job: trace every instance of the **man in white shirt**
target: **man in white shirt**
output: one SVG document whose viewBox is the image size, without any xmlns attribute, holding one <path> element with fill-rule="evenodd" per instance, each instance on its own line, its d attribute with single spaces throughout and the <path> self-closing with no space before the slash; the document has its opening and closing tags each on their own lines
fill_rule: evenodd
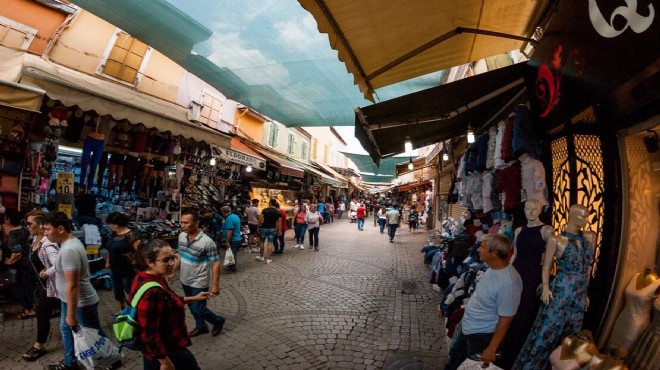
<svg viewBox="0 0 660 370">
<path fill-rule="evenodd" d="M 250 252 L 258 252 L 260 248 L 253 248 L 254 240 L 259 240 L 258 231 L 260 212 L 258 207 L 260 202 L 260 200 L 256 198 L 252 200 L 252 206 L 245 208 L 245 215 L 247 218 L 248 225 L 250 234 L 248 240 L 248 247 L 250 250 Z"/>
<path fill-rule="evenodd" d="M 386 218 L 388 226 L 388 234 L 390 243 L 393 243 L 394 235 L 395 237 L 396 230 L 399 226 L 401 217 L 400 213 L 398 210 L 398 206 L 394 206 L 393 208 L 386 213 Z"/>
</svg>

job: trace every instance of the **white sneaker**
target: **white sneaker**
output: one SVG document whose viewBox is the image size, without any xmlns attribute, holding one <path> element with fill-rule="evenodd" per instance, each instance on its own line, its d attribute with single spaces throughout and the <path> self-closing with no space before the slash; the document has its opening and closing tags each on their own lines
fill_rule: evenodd
<svg viewBox="0 0 660 370">
<path fill-rule="evenodd" d="M 262 262 L 265 260 L 264 257 L 260 256 L 257 256 L 255 259 Z"/>
<path fill-rule="evenodd" d="M 299 245 L 299 247 L 302 251 L 303 250 L 305 249 L 304 245 L 300 244 L 302 245 Z"/>
<path fill-rule="evenodd" d="M 266 264 L 268 264 L 272 263 L 272 259 L 267 259 L 265 260 Z"/>
</svg>

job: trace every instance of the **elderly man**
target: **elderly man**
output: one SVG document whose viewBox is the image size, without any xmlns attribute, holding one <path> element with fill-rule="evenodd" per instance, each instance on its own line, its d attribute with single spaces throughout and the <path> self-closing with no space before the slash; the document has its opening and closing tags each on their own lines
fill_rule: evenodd
<svg viewBox="0 0 660 370">
<path fill-rule="evenodd" d="M 499 234 L 489 234 L 484 237 L 481 245 L 478 250 L 480 259 L 489 266 L 477 285 L 475 291 L 467 303 L 462 321 L 457 327 L 449 347 L 449 358 L 444 370 L 456 370 L 466 358 L 481 354 L 481 359 L 485 366 L 495 361 L 497 349 L 504 338 L 518 307 L 522 290 L 522 281 L 519 274 L 508 261 L 509 252 L 512 248 L 509 239 Z"/>
<path fill-rule="evenodd" d="M 236 263 L 227 268 L 232 272 L 237 272 L 237 262 L 238 250 L 242 242 L 241 231 L 241 221 L 237 214 L 231 212 L 231 207 L 227 206 L 223 206 L 221 209 L 221 213 L 225 221 L 223 224 L 222 231 L 224 243 L 226 247 L 231 249 Z"/>
</svg>

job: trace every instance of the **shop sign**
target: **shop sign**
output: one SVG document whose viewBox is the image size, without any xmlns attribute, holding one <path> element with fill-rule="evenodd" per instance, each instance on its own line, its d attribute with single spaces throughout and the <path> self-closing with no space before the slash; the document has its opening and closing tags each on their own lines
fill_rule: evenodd
<svg viewBox="0 0 660 370">
<path fill-rule="evenodd" d="M 255 169 L 264 170 L 266 169 L 266 165 L 265 161 L 259 159 L 241 152 L 226 148 L 220 148 L 220 158 L 226 161 L 240 164 L 246 166 L 250 166 Z"/>
<path fill-rule="evenodd" d="M 72 218 L 72 205 L 70 204 L 59 204 L 58 207 L 58 211 L 65 213 L 69 218 Z"/>
<path fill-rule="evenodd" d="M 56 192 L 60 194 L 69 194 L 73 193 L 74 187 L 74 174 L 69 172 L 57 172 L 56 188 Z"/>
<path fill-rule="evenodd" d="M 585 1 L 559 1 L 557 11 L 534 52 L 533 56 L 527 63 L 526 79 L 531 107 L 536 120 L 546 129 L 551 125 L 571 120 L 575 115 L 596 104 L 616 103 L 612 93 L 642 72 L 650 69 L 658 60 L 658 46 L 660 42 L 660 21 L 653 0 L 589 0 Z M 630 88 L 630 94 L 634 95 L 637 104 L 650 101 L 658 96 L 658 92 L 651 89 L 641 89 L 634 83 Z"/>
</svg>

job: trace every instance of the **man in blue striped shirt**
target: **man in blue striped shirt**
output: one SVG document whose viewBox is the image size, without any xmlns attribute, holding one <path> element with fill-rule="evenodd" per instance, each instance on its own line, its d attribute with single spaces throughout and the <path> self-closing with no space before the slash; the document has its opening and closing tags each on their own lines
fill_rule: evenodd
<svg viewBox="0 0 660 370">
<path fill-rule="evenodd" d="M 209 291 L 210 282 L 210 297 L 219 295 L 219 280 L 221 268 L 221 262 L 218 250 L 215 242 L 199 228 L 199 215 L 192 210 L 183 210 L 181 217 L 181 228 L 183 232 L 179 235 L 178 244 L 178 251 L 180 255 L 180 278 L 185 296 L 194 296 L 202 292 Z M 195 327 L 189 334 L 190 338 L 210 332 L 206 322 L 213 324 L 211 333 L 214 337 L 221 332 L 225 322 L 223 317 L 212 312 L 206 305 L 206 300 L 189 303 L 188 305 L 195 320 Z"/>
</svg>

